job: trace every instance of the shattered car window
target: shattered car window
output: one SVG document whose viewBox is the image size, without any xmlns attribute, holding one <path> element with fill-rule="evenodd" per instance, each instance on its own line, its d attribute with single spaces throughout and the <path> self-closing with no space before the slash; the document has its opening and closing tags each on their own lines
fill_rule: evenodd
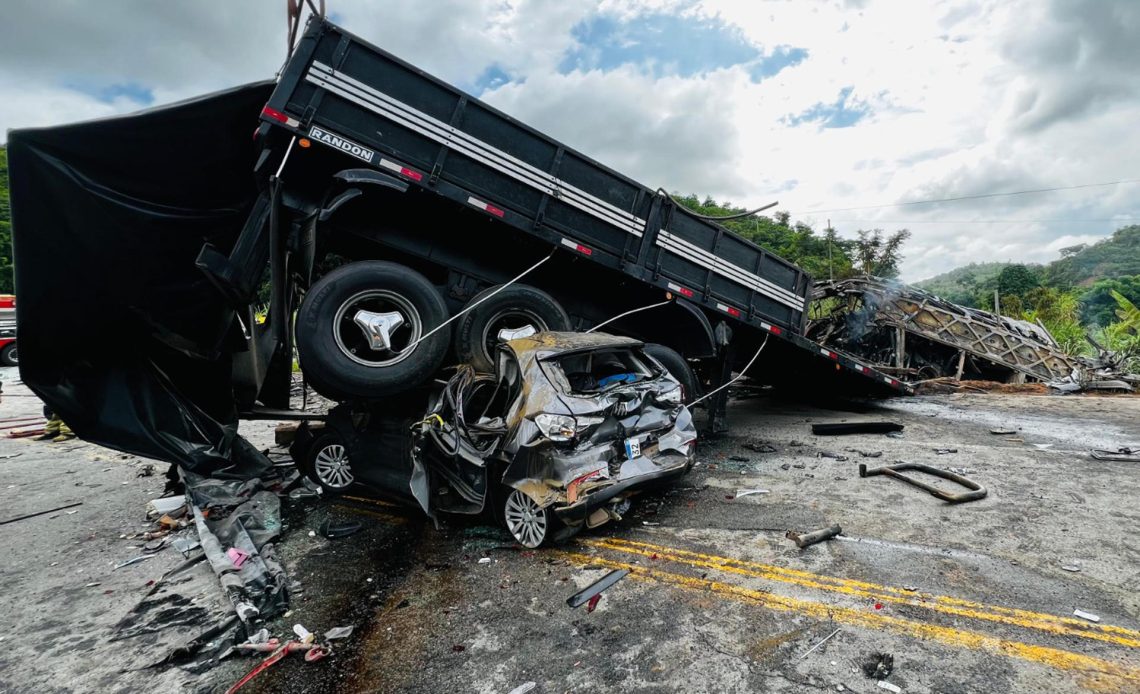
<svg viewBox="0 0 1140 694">
<path fill-rule="evenodd" d="M 637 350 L 629 349 L 616 349 L 571 354 L 542 361 L 544 373 L 566 393 L 597 393 L 618 385 L 636 383 L 656 377 L 661 373 L 654 363 Z"/>
</svg>

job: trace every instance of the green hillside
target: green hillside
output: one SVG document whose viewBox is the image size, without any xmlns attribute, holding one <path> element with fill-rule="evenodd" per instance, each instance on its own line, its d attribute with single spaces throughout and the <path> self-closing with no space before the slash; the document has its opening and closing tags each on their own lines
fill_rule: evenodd
<svg viewBox="0 0 1140 694">
<path fill-rule="evenodd" d="M 916 286 L 931 292 L 946 300 L 960 304 L 973 305 L 979 292 L 988 289 L 991 294 L 999 274 L 1010 263 L 1000 262 L 972 263 L 939 275 L 933 278 L 916 283 Z"/>
</svg>

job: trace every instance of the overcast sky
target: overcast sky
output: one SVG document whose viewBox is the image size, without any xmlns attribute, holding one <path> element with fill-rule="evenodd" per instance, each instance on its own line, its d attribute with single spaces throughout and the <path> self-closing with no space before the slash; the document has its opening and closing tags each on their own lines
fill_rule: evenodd
<svg viewBox="0 0 1140 694">
<path fill-rule="evenodd" d="M 781 209 L 821 230 L 828 220 L 846 237 L 860 228 L 911 229 L 902 276 L 912 282 L 972 261 L 1049 262 L 1063 247 L 1104 237 L 1125 224 L 1140 223 L 1140 182 L 964 201 L 852 210 L 844 208 L 1140 179 L 1140 0 L 853 0 L 760 2 L 751 0 L 498 1 L 494 0 L 328 0 L 330 15 L 341 25 L 653 188 L 695 193 L 751 207 L 779 199 Z M 154 2 L 146 0 L 6 0 L 0 28 L 0 132 L 126 112 L 272 76 L 285 56 L 284 0 Z"/>
</svg>

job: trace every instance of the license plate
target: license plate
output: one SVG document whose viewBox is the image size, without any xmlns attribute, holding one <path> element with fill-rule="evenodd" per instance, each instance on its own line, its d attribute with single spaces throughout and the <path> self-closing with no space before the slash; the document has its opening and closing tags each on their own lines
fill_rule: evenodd
<svg viewBox="0 0 1140 694">
<path fill-rule="evenodd" d="M 632 460 L 640 456 L 641 454 L 641 445 L 639 439 L 635 437 L 631 438 L 626 438 L 624 445 L 627 459 Z"/>
</svg>

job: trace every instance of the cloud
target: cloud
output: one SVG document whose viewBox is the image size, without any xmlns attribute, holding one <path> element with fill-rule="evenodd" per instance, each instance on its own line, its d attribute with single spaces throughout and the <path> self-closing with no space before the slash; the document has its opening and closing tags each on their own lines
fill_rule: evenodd
<svg viewBox="0 0 1140 694">
<path fill-rule="evenodd" d="M 809 2 L 714 0 L 598 0 L 564 3 L 529 0 L 336 0 L 337 19 L 346 29 L 644 183 L 750 206 L 777 200 L 793 217 L 821 226 L 829 219 L 845 237 L 862 228 L 911 228 L 901 272 L 911 281 L 977 260 L 1048 261 L 1062 244 L 1106 235 L 1140 213 L 1137 184 L 938 204 L 831 212 L 844 208 L 1135 178 L 1133 143 L 1140 116 L 1140 84 L 1134 76 L 1140 58 L 1140 3 L 1130 0 L 944 0 L 934 3 L 876 0 Z M 0 33 L 0 131 L 123 113 L 273 76 L 284 60 L 286 23 L 280 0 L 202 4 L 190 3 L 94 3 L 9 0 Z"/>
</svg>

